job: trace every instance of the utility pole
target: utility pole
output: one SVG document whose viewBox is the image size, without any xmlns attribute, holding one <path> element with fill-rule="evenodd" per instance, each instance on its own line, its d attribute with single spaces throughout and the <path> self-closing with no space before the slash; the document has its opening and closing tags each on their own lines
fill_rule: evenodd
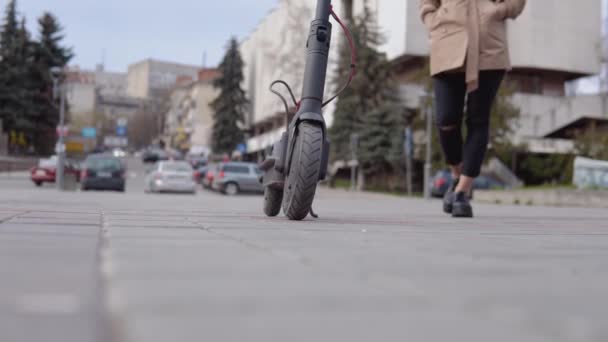
<svg viewBox="0 0 608 342">
<path fill-rule="evenodd" d="M 607 100 L 608 102 L 608 17 L 606 13 L 608 10 L 607 5 L 605 1 L 603 1 L 602 6 L 604 7 L 602 15 L 602 36 L 600 46 L 600 52 L 601 68 L 599 80 L 599 91 L 601 99 L 602 110 L 602 114 L 604 117 L 608 116 L 607 109 L 608 105 Z"/>
<path fill-rule="evenodd" d="M 350 141 L 351 155 L 351 160 L 349 164 L 350 164 L 351 168 L 351 191 L 356 191 L 357 187 L 356 177 L 358 162 L 357 155 L 358 141 L 359 139 L 358 134 L 352 132 Z"/>
<path fill-rule="evenodd" d="M 432 163 L 431 159 L 432 157 L 432 114 L 433 110 L 432 105 L 429 104 L 425 109 L 426 121 L 426 154 L 424 172 L 424 196 L 426 200 L 431 198 L 430 186 Z M 429 94 L 422 99 L 421 104 L 423 107 L 427 100 L 430 103 L 431 98 Z"/>
<path fill-rule="evenodd" d="M 404 149 L 406 160 L 406 187 L 408 196 L 412 196 L 412 173 L 413 144 L 412 129 L 409 124 L 405 129 Z"/>
<path fill-rule="evenodd" d="M 57 149 L 58 161 L 57 159 L 56 178 L 57 187 L 60 191 L 64 189 L 64 174 L 65 152 L 65 140 L 64 138 L 66 133 L 65 120 L 65 106 L 66 86 L 64 81 L 60 79 L 63 74 L 63 69 L 59 67 L 53 67 L 50 71 L 54 86 L 53 93 L 55 100 L 59 92 L 60 100 L 60 107 L 59 109 L 60 113 L 59 124 L 57 129 L 58 137 Z"/>
</svg>

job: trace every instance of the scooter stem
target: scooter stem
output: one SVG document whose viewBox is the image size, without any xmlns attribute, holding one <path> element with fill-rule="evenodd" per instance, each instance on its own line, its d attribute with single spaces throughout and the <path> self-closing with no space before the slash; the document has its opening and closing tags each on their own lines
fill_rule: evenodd
<svg viewBox="0 0 608 342">
<path fill-rule="evenodd" d="M 307 42 L 307 53 L 302 93 L 302 97 L 298 114 L 303 113 L 314 113 L 321 114 L 327 70 L 329 51 L 330 47 L 332 26 L 329 20 L 331 12 L 331 0 L 318 0 L 317 5 L 315 19 L 312 21 Z"/>
</svg>

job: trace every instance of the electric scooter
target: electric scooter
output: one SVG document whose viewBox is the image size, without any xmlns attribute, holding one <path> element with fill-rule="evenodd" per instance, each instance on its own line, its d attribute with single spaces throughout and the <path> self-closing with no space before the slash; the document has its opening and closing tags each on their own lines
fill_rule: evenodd
<svg viewBox="0 0 608 342">
<path fill-rule="evenodd" d="M 289 107 L 286 99 L 272 87 L 279 84 L 286 87 L 297 110 L 293 118 L 288 124 L 280 140 L 274 144 L 269 156 L 260 165 L 263 174 L 260 180 L 264 187 L 264 213 L 270 217 L 278 216 L 282 206 L 285 215 L 291 220 L 302 220 L 310 214 L 315 217 L 312 206 L 318 182 L 326 178 L 329 158 L 330 144 L 327 135 L 327 128 L 322 112 L 323 107 L 336 99 L 341 92 L 347 88 L 355 74 L 356 59 L 353 40 L 349 30 L 334 11 L 330 0 L 318 0 L 315 17 L 311 24 L 306 45 L 306 60 L 301 101 L 297 101 L 288 84 L 280 79 L 271 84 L 270 90 L 281 99 L 285 107 L 286 115 L 289 115 Z M 338 22 L 344 31 L 351 50 L 350 74 L 347 83 L 336 95 L 324 102 L 323 100 L 331 38 L 332 25 L 329 20 L 331 16 Z"/>
</svg>

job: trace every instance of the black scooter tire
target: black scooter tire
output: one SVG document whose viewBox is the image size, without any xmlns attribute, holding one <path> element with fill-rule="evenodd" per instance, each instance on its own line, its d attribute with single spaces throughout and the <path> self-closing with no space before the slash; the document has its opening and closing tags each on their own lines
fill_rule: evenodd
<svg viewBox="0 0 608 342">
<path fill-rule="evenodd" d="M 283 210 L 285 215 L 291 220 L 302 220 L 307 217 L 311 209 L 315 194 L 319 177 L 321 160 L 323 153 L 323 129 L 320 125 L 309 122 L 301 122 L 298 128 L 291 162 L 284 189 Z"/>
<path fill-rule="evenodd" d="M 266 187 L 264 190 L 264 213 L 269 217 L 276 217 L 280 213 L 283 196 L 283 189 L 277 189 Z"/>
</svg>

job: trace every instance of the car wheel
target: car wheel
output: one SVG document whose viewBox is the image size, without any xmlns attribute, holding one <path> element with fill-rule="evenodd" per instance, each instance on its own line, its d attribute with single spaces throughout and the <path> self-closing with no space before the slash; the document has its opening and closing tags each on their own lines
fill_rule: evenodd
<svg viewBox="0 0 608 342">
<path fill-rule="evenodd" d="M 43 183 L 39 181 L 35 181 L 37 182 L 34 182 L 37 187 L 41 187 Z"/>
<path fill-rule="evenodd" d="M 237 195 L 239 191 L 239 188 L 237 184 L 235 183 L 227 183 L 224 187 L 223 191 L 225 195 L 232 196 Z"/>
</svg>

